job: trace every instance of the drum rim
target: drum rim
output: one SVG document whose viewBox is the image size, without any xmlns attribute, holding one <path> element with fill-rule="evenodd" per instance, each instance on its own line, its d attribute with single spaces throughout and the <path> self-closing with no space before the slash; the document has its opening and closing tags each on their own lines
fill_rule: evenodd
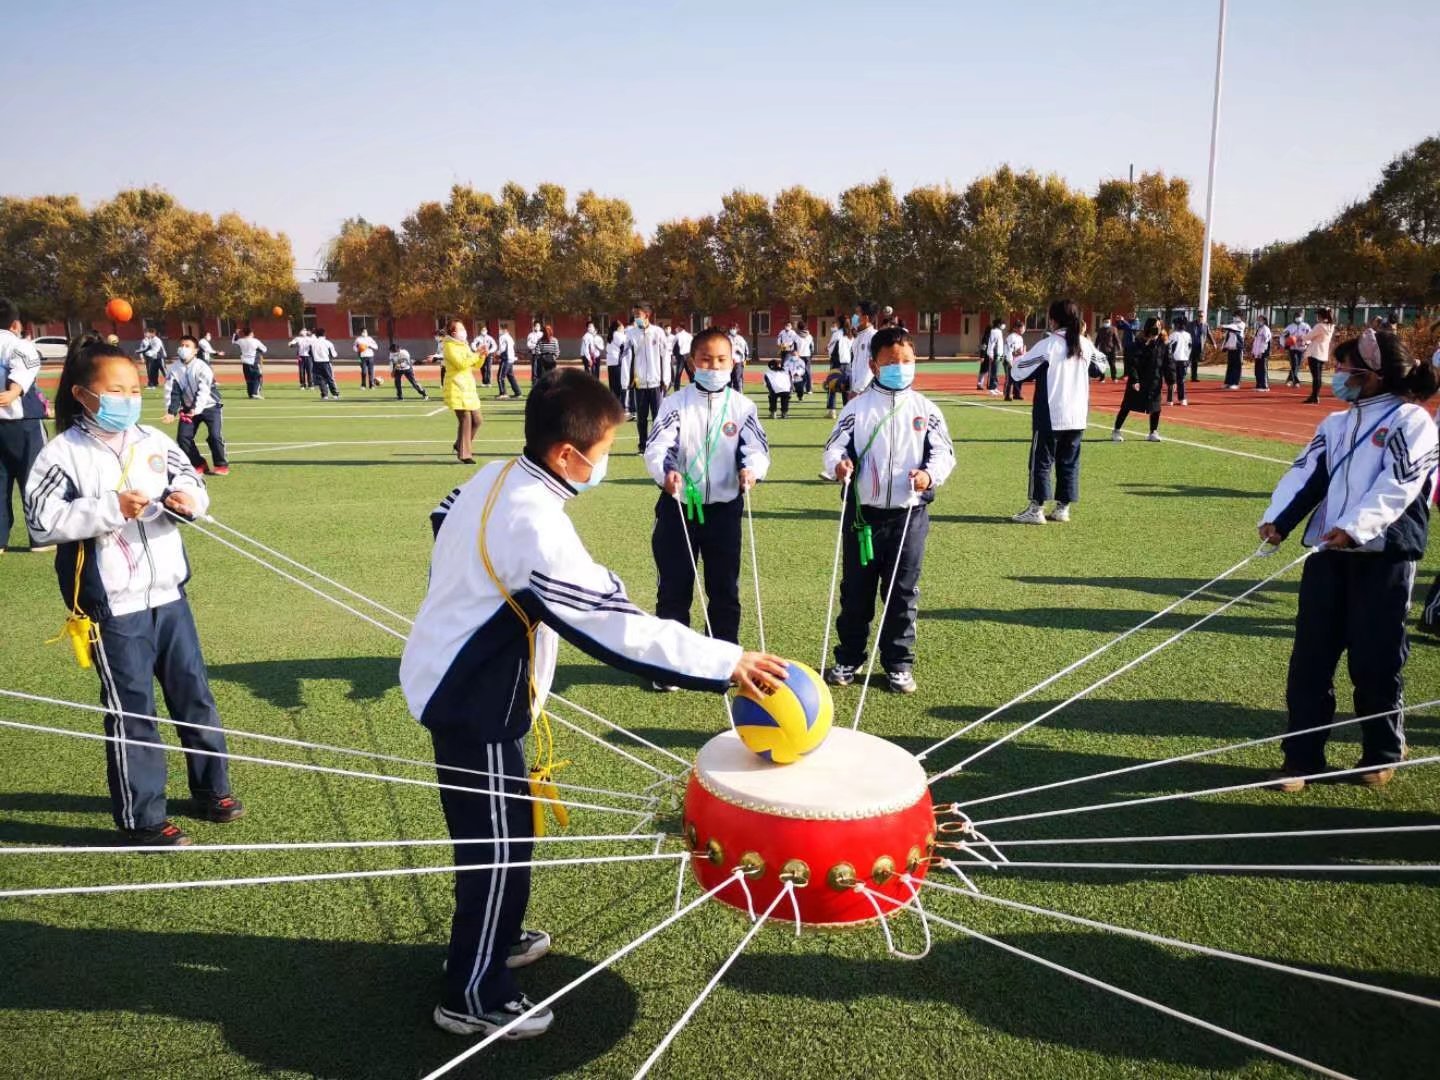
<svg viewBox="0 0 1440 1080">
<path fill-rule="evenodd" d="M 718 801 L 741 809 L 774 817 L 798 820 L 866 821 L 895 814 L 911 809 L 930 796 L 928 787 L 923 787 L 918 794 L 903 801 L 867 807 L 863 812 L 847 812 L 840 810 L 797 809 L 734 796 L 716 789 L 697 768 L 692 768 L 691 779 L 707 793 Z"/>
</svg>

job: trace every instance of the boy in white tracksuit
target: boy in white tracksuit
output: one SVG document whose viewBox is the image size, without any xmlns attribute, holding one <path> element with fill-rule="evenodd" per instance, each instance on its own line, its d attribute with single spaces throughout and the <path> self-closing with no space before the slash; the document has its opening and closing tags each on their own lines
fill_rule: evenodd
<svg viewBox="0 0 1440 1080">
<path fill-rule="evenodd" d="M 1333 391 L 1351 407 L 1323 419 L 1313 440 L 1282 478 L 1261 520 L 1260 539 L 1278 545 L 1305 521 L 1302 544 L 1323 549 L 1305 561 L 1286 691 L 1290 733 L 1331 724 L 1336 710 L 1334 674 L 1342 652 L 1347 653 L 1356 716 L 1375 716 L 1361 725 L 1362 755 L 1356 767 L 1374 766 L 1354 780 L 1374 787 L 1387 783 L 1405 752 L 1403 721 L 1403 668 L 1410 650 L 1405 627 L 1417 565 L 1425 551 L 1435 470 L 1440 458 L 1435 425 L 1423 403 L 1435 394 L 1438 374 L 1426 364 L 1412 362 L 1394 333 L 1368 331 L 1336 349 Z M 1329 730 L 1290 735 L 1282 742 L 1284 765 L 1278 783 L 1285 792 L 1303 790 L 1307 777 L 1327 770 L 1325 751 Z"/>
<path fill-rule="evenodd" d="M 658 416 L 663 397 L 670 380 L 672 358 L 665 331 L 651 321 L 651 309 L 641 304 L 633 309 L 634 323 L 625 333 L 625 351 L 631 359 L 631 383 L 640 452 L 644 451 L 651 420 Z"/>
<path fill-rule="evenodd" d="M 697 335 L 692 345 L 696 382 L 666 398 L 646 446 L 645 465 L 662 492 L 656 506 L 652 545 L 658 576 L 656 615 L 688 626 L 694 587 L 692 552 L 704 571 L 709 629 L 718 640 L 738 642 L 741 613 L 739 586 L 743 492 L 764 478 L 770 466 L 768 444 L 753 402 L 729 386 L 733 358 L 725 332 L 711 327 Z"/>
<path fill-rule="evenodd" d="M 830 685 L 848 686 L 867 659 L 867 643 L 877 595 L 890 598 L 876 646 L 892 692 L 912 693 L 916 688 L 913 672 L 920 575 L 929 523 L 928 506 L 954 467 L 955 456 L 945 420 L 937 406 L 911 388 L 916 363 L 910 336 L 902 329 L 890 326 L 873 334 L 870 363 L 876 380 L 843 408 L 823 453 L 823 472 L 848 485 L 842 517 L 843 565 L 834 663 L 825 676 Z"/>
<path fill-rule="evenodd" d="M 213 369 L 199 355 L 198 342 L 187 334 L 181 338 L 177 351 L 177 361 L 168 367 L 165 387 L 166 409 L 162 422 L 167 424 L 178 420 L 177 442 L 196 471 L 203 474 L 211 469 L 199 451 L 195 437 L 200 422 L 205 424 L 215 472 L 220 475 L 227 475 L 229 470 L 222 430 L 222 400 Z"/>
<path fill-rule="evenodd" d="M 658 683 L 720 693 L 733 681 L 754 691 L 784 677 L 784 662 L 708 638 L 672 622 L 647 615 L 631 602 L 620 579 L 590 556 L 565 511 L 570 498 L 601 483 L 623 411 L 610 391 L 584 372 L 563 369 L 531 390 L 525 404 L 525 455 L 491 463 L 445 500 L 433 518 L 436 530 L 429 585 L 401 660 L 400 681 L 411 712 L 431 733 L 440 781 L 466 790 L 441 790 L 441 806 L 453 838 L 485 842 L 456 847 L 457 864 L 506 864 L 457 874 L 444 996 L 432 1015 L 437 1026 L 458 1034 L 487 1034 L 514 1020 L 513 1039 L 541 1035 L 554 1019 L 549 1010 L 535 1009 L 519 990 L 512 971 L 549 951 L 548 934 L 522 929 L 531 886 L 527 862 L 532 856 L 533 816 L 524 737 L 542 713 L 552 682 L 561 637 L 602 662 Z"/>
</svg>

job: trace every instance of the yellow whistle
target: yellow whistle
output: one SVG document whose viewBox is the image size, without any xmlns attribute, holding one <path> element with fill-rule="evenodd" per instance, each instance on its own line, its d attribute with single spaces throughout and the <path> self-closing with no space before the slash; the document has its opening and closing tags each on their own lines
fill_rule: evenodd
<svg viewBox="0 0 1440 1080">
<path fill-rule="evenodd" d="M 91 644 L 94 632 L 93 622 L 86 616 L 70 616 L 66 622 L 61 636 L 68 637 L 77 662 L 82 669 L 91 668 Z"/>
</svg>

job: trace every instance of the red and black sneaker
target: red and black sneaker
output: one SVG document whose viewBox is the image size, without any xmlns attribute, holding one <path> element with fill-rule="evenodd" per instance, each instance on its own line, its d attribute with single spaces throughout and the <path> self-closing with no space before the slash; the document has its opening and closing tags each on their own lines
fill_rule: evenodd
<svg viewBox="0 0 1440 1080">
<path fill-rule="evenodd" d="M 243 816 L 245 811 L 242 803 L 231 794 L 216 796 L 197 796 L 196 800 L 203 815 L 209 822 L 222 824 L 232 822 Z"/>
<path fill-rule="evenodd" d="M 203 461 L 193 466 L 196 472 L 203 475 L 210 471 L 209 466 Z"/>
<path fill-rule="evenodd" d="M 130 844 L 157 848 L 181 847 L 193 845 L 193 839 L 168 819 L 156 826 L 136 829 L 122 830 L 122 834 Z"/>
<path fill-rule="evenodd" d="M 230 469 L 228 465 L 216 465 L 210 470 L 214 475 L 223 476 L 229 475 Z"/>
</svg>

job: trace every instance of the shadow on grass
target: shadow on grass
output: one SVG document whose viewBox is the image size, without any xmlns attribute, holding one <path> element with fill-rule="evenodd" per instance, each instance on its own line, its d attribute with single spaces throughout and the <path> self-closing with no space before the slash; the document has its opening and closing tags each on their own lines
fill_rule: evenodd
<svg viewBox="0 0 1440 1080">
<path fill-rule="evenodd" d="M 727 984 L 744 993 L 844 1001 L 859 1012 L 874 1000 L 949 1005 L 978 1024 L 1011 1036 L 1136 1062 L 1137 1076 L 1153 1061 L 1207 1070 L 1233 1070 L 1271 1060 L 1265 1055 L 1203 1032 L 944 927 L 935 927 L 938 942 L 928 959 L 913 965 L 882 957 L 871 959 L 750 952 L 740 957 L 727 976 Z M 1431 1055 L 1436 1027 L 1425 1009 L 1209 958 L 1190 956 L 1097 932 L 994 933 L 991 905 L 926 890 L 926 907 L 1015 946 L 1335 1068 L 1366 1076 L 1414 1076 L 1416 1062 Z M 1333 968 L 1330 972 L 1432 996 L 1440 992 L 1440 978 Z M 1303 992 L 1304 1010 L 1296 1010 L 1297 992 Z M 1024 1075 L 1024 1066 L 1017 1061 L 1015 1075 Z"/>
<path fill-rule="evenodd" d="M 476 1041 L 451 1037 L 433 1028 L 429 1014 L 441 991 L 442 946 L 292 939 L 244 934 L 179 933 L 65 929 L 22 921 L 0 921 L 0 950 L 11 973 L 0 984 L 0 1010 L 39 1010 L 78 1013 L 123 1011 L 217 1024 L 230 1048 L 262 1069 L 326 1077 L 412 1077 L 440 1065 Z M 514 1044 L 499 1043 L 483 1053 L 485 1073 L 510 1077 L 546 1077 L 570 1073 L 604 1055 L 629 1031 L 637 1013 L 637 991 L 615 973 L 602 972 L 565 999 L 563 1036 Z M 524 983 L 532 1000 L 538 1000 L 590 968 L 590 961 L 555 954 L 525 972 Z M 96 1075 L 112 1073 L 96 1061 Z"/>
<path fill-rule="evenodd" d="M 1129 577 L 1066 577 L 1043 575 L 1018 575 L 1006 579 L 1021 584 L 1065 587 L 1080 586 L 1140 592 L 1169 602 L 1188 594 L 1209 583 L 1204 579 Z M 1217 583 L 1194 600 L 1195 605 L 1208 601 L 1221 602 L 1237 595 L 1253 584 L 1256 579 L 1237 576 Z M 1292 578 L 1277 580 L 1266 585 L 1264 590 L 1247 599 L 1246 603 L 1254 602 L 1270 593 L 1299 593 L 1298 572 Z M 1223 571 L 1226 567 L 1217 565 L 1216 573 Z M 1268 573 L 1280 568 L 1276 564 Z"/>
<path fill-rule="evenodd" d="M 1153 615 L 1153 611 L 1126 609 L 1057 606 L 1052 607 L 1005 609 L 949 608 L 926 611 L 924 617 L 970 622 L 982 622 L 1056 630 L 1085 630 L 1116 635 L 1132 628 Z M 1288 614 L 1277 613 L 1272 616 L 1234 614 L 1253 602 L 1252 598 L 1197 627 L 1196 633 L 1275 638 L 1290 638 L 1294 632 L 1294 619 Z M 1146 631 L 1173 632 L 1194 624 L 1201 615 L 1178 611 L 1151 622 Z"/>
<path fill-rule="evenodd" d="M 283 659 L 209 665 L 211 680 L 231 682 L 243 686 L 256 696 L 281 708 L 297 708 L 304 705 L 303 683 L 307 681 L 341 681 L 349 683 L 348 698 L 353 701 L 371 701 L 399 686 L 399 659 L 394 656 L 359 656 L 339 658 L 302 659 Z"/>
<path fill-rule="evenodd" d="M 120 834 L 113 829 L 45 822 L 18 820 L 4 815 L 19 813 L 48 815 L 69 814 L 85 816 L 110 814 L 110 800 L 103 796 L 37 792 L 0 793 L 0 844 L 86 845 L 120 843 Z"/>
<path fill-rule="evenodd" d="M 1249 499 L 1268 498 L 1270 493 L 1266 491 L 1253 491 L 1222 487 L 1168 483 L 1122 483 L 1117 486 L 1126 493 L 1144 497 L 1177 498 L 1193 499 L 1200 498 Z"/>
</svg>

